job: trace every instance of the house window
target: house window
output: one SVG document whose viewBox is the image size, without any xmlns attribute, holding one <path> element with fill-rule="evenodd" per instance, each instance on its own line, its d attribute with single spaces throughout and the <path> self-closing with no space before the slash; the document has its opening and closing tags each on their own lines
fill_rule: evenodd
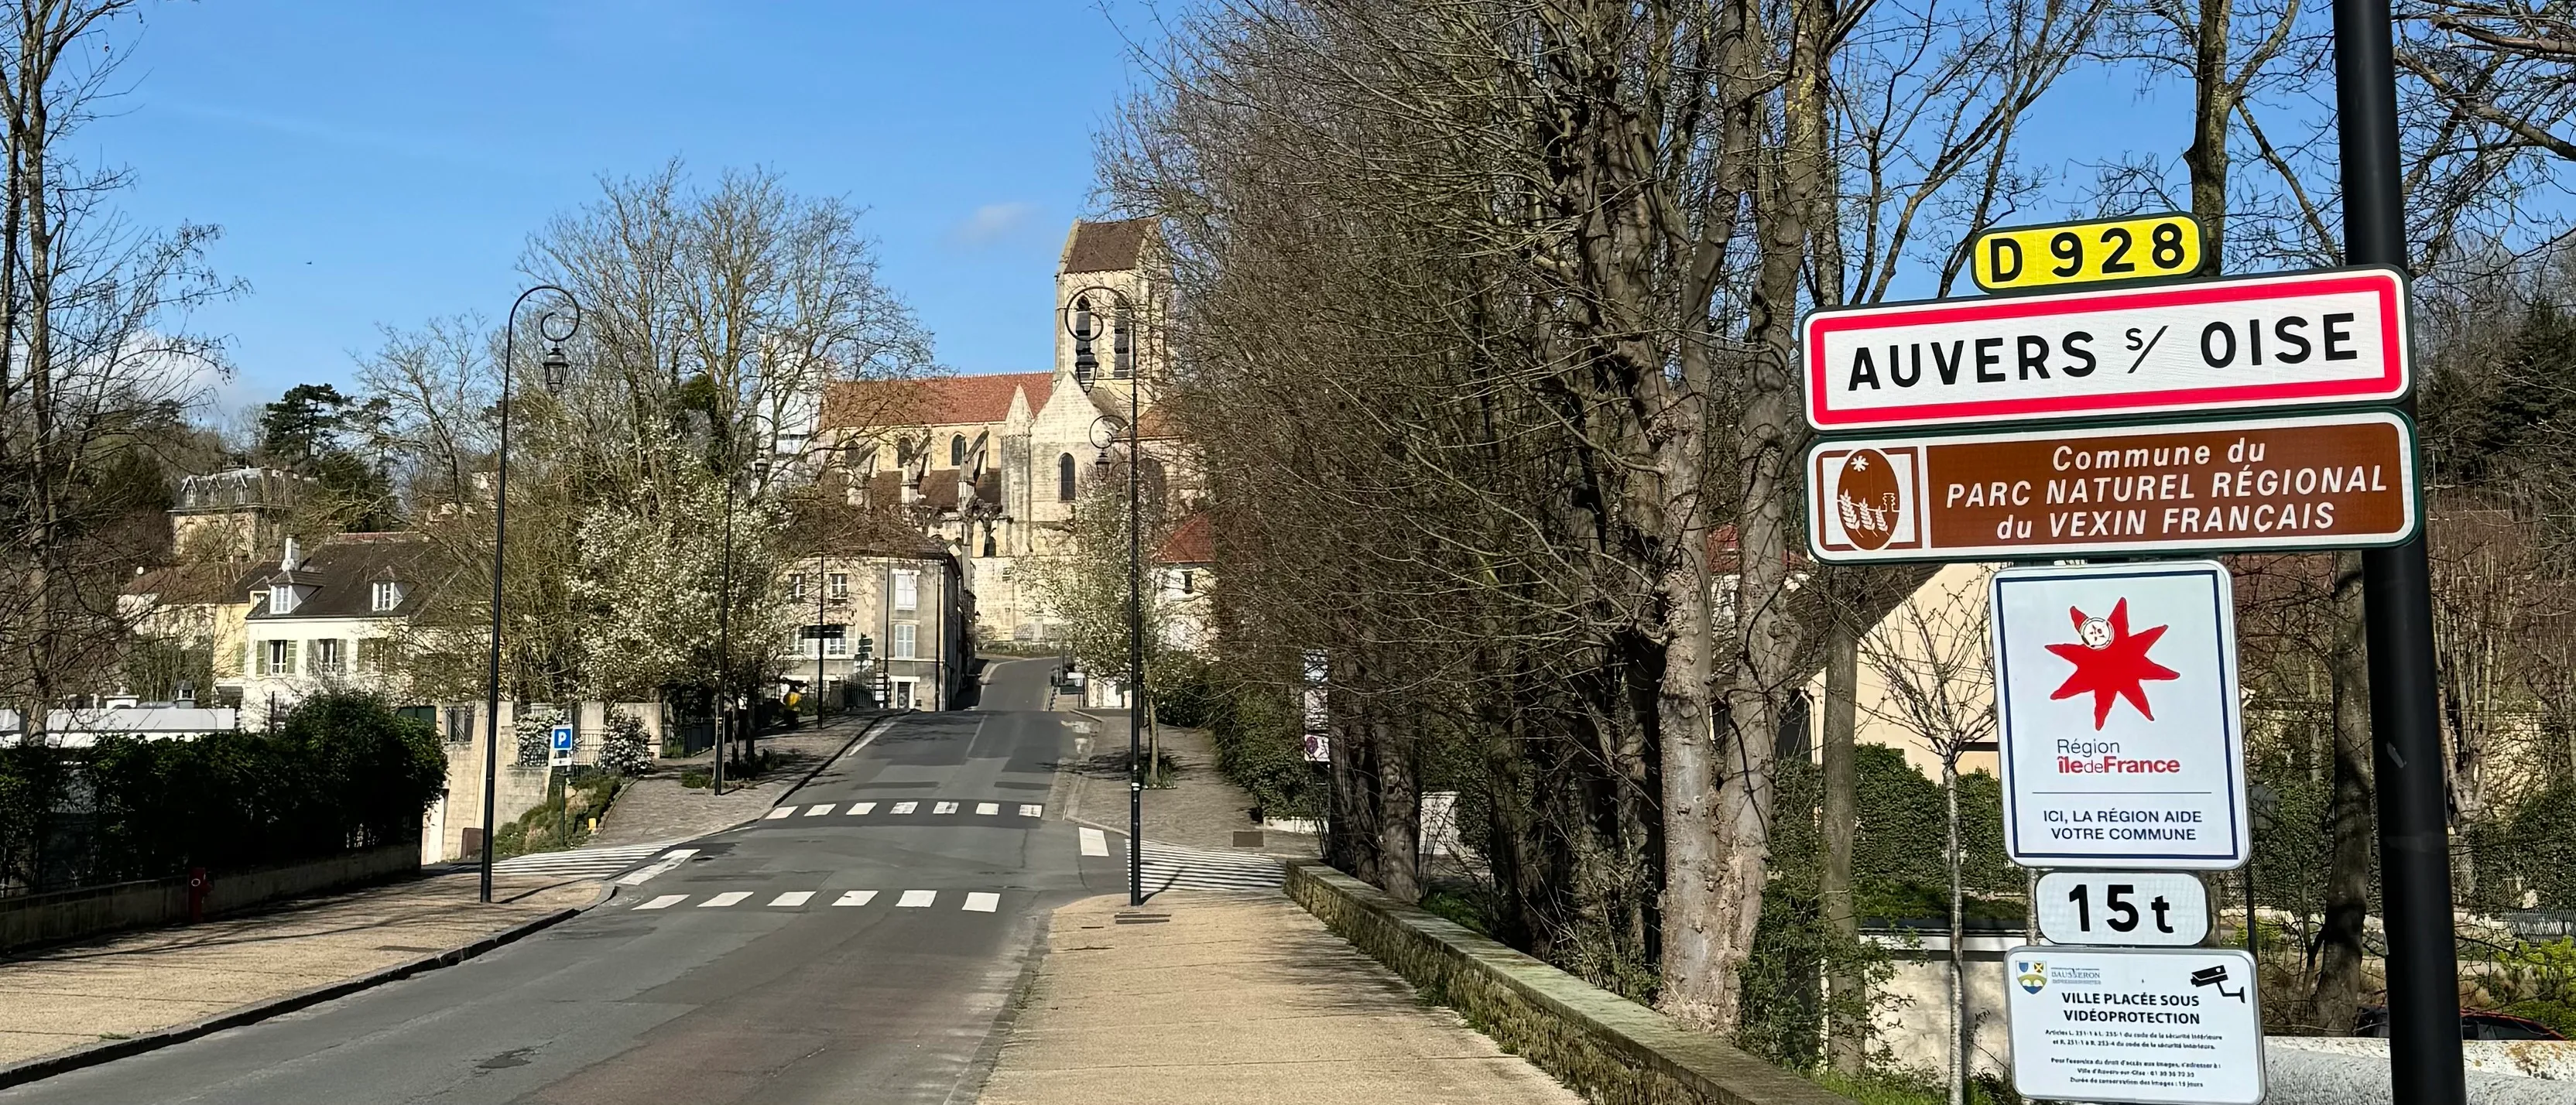
<svg viewBox="0 0 2576 1105">
<path fill-rule="evenodd" d="M 892 572 L 893 608 L 899 611 L 913 611 L 918 609 L 918 573 L 907 571 Z"/>
<path fill-rule="evenodd" d="M 343 642 L 337 639 L 317 639 L 312 642 L 310 671 L 317 675 L 334 675 L 343 673 Z"/>
<path fill-rule="evenodd" d="M 806 582 L 807 578 L 803 573 L 789 575 L 788 596 L 793 601 L 802 601 L 806 596 Z"/>
<path fill-rule="evenodd" d="M 966 455 L 966 440 L 962 435 L 952 436 L 950 455 L 950 467 L 964 467 Z"/>
<path fill-rule="evenodd" d="M 832 626 L 827 629 L 835 632 L 829 632 L 821 641 L 822 656 L 829 658 L 842 658 L 848 655 L 848 637 L 846 626 Z"/>
<path fill-rule="evenodd" d="M 835 601 L 845 601 L 849 596 L 848 577 L 847 573 L 830 573 L 828 578 L 829 584 L 829 597 Z"/>
<path fill-rule="evenodd" d="M 1070 452 L 1060 455 L 1058 466 L 1058 495 L 1061 502 L 1072 502 L 1076 497 L 1076 463 Z"/>
<path fill-rule="evenodd" d="M 1180 573 L 1180 589 L 1185 595 L 1194 593 L 1194 571 L 1184 569 Z"/>
<path fill-rule="evenodd" d="M 892 634 L 889 651 L 889 659 L 908 660 L 917 659 L 917 623 L 897 623 L 892 626 Z"/>
<path fill-rule="evenodd" d="M 402 595 L 399 583 L 392 581 L 376 581 L 371 586 L 371 611 L 380 613 L 392 611 L 401 603 Z"/>
<path fill-rule="evenodd" d="M 266 643 L 266 654 L 263 659 L 262 674 L 274 676 L 290 676 L 294 674 L 295 658 L 295 643 L 288 640 L 271 640 Z"/>
</svg>

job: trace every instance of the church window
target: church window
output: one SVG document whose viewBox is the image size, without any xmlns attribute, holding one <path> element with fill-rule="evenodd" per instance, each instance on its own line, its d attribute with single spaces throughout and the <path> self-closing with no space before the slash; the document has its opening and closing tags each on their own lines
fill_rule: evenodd
<svg viewBox="0 0 2576 1105">
<path fill-rule="evenodd" d="M 1113 320 L 1113 354 L 1114 376 L 1122 380 L 1131 377 L 1134 372 L 1134 355 L 1131 332 L 1126 318 L 1122 315 Z"/>
<path fill-rule="evenodd" d="M 1074 372 L 1078 383 L 1089 385 L 1097 369 L 1097 359 L 1092 347 L 1094 328 L 1093 317 L 1087 297 L 1075 300 L 1072 333 L 1075 340 L 1074 359 Z"/>
<path fill-rule="evenodd" d="M 966 439 L 961 435 L 952 436 L 950 452 L 950 466 L 955 467 L 961 467 L 965 464 L 966 448 Z"/>
<path fill-rule="evenodd" d="M 1058 492 L 1060 501 L 1070 502 L 1076 499 L 1076 463 L 1070 452 L 1060 455 L 1058 466 Z"/>
</svg>

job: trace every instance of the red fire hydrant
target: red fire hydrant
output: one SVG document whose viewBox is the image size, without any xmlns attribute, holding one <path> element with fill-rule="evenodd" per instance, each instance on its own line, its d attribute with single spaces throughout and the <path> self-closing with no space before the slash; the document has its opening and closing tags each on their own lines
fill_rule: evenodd
<svg viewBox="0 0 2576 1105">
<path fill-rule="evenodd" d="M 202 867 L 193 867 L 188 874 L 188 919 L 191 924 L 203 921 L 205 901 L 210 891 L 211 880 L 208 871 Z"/>
</svg>

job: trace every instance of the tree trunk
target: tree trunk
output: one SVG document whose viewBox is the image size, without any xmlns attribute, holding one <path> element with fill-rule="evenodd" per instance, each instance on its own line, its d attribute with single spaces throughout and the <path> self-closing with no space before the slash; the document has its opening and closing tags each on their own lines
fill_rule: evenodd
<svg viewBox="0 0 2576 1105">
<path fill-rule="evenodd" d="M 1826 644 L 1826 678 L 1822 717 L 1821 763 L 1823 862 L 1819 878 L 1819 909 L 1829 930 L 1845 950 L 1858 942 L 1858 929 L 1852 898 L 1852 866 L 1856 832 L 1855 738 L 1857 707 L 1858 636 L 1847 614 L 1837 610 Z M 1868 1034 L 1865 983 L 1839 951 L 1828 973 L 1828 1059 L 1834 1069 L 1849 1075 L 1865 1071 Z"/>
<path fill-rule="evenodd" d="M 1377 763 L 1379 885 L 1390 897 L 1408 904 L 1419 903 L 1422 892 L 1419 848 L 1420 796 L 1412 736 L 1397 732 L 1381 718 L 1370 721 Z"/>
<path fill-rule="evenodd" d="M 2327 1035 L 2349 1034 L 2361 999 L 2362 936 L 2369 905 L 2375 836 L 2373 813 L 2373 758 L 2359 552 L 2336 553 L 2333 592 L 2334 637 L 2329 654 L 2332 695 L 2333 751 L 2332 789 L 2329 804 L 2330 860 L 2311 1021 Z"/>
<path fill-rule="evenodd" d="M 2230 169 L 2228 142 L 2230 118 L 2237 89 L 2229 82 L 2228 51 L 2232 0 L 2201 0 L 2195 43 L 2194 76 L 2194 140 L 2183 157 L 2189 171 L 2192 212 L 2205 228 L 2203 273 L 2220 273 L 2227 212 L 2227 185 Z"/>
<path fill-rule="evenodd" d="M 1963 889 L 1956 760 L 1955 749 L 1943 757 L 1943 785 L 1946 807 L 1946 841 L 1945 854 L 1949 880 L 1949 954 L 1951 1010 L 1951 1042 L 1947 1089 L 1949 1105 L 1964 1105 L 1970 1043 L 1973 1033 L 1965 987 Z"/>
</svg>

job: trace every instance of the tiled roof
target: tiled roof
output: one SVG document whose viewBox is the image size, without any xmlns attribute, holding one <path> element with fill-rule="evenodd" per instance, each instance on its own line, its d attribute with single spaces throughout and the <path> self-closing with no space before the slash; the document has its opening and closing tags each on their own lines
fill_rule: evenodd
<svg viewBox="0 0 2576 1105">
<path fill-rule="evenodd" d="M 1140 218 L 1110 222 L 1076 222 L 1065 252 L 1061 271 L 1065 274 L 1126 271 L 1136 268 L 1140 262 L 1143 243 L 1154 221 L 1149 218 Z"/>
<path fill-rule="evenodd" d="M 150 598 L 160 605 L 181 605 L 242 602 L 248 587 L 243 565 L 238 563 L 189 563 L 160 567 L 138 574 L 123 587 L 123 594 Z M 274 565 L 255 569 L 253 576 L 264 576 L 274 571 Z"/>
<path fill-rule="evenodd" d="M 1044 403 L 1052 377 L 1048 372 L 958 376 L 908 381 L 849 381 L 832 384 L 826 390 L 821 419 L 823 426 L 831 428 L 873 429 L 955 424 L 1003 422 L 1014 394 L 1025 389 L 1032 409 Z"/>
<path fill-rule="evenodd" d="M 1139 438 L 1149 440 L 1166 440 L 1179 439 L 1185 436 L 1176 418 L 1169 414 L 1166 406 L 1152 405 L 1146 407 L 1135 432 Z"/>
<path fill-rule="evenodd" d="M 1200 513 L 1191 516 L 1163 541 L 1154 554 L 1155 562 L 1165 564 L 1213 564 L 1213 544 L 1212 527 L 1208 514 Z"/>
<path fill-rule="evenodd" d="M 417 613 L 426 602 L 430 581 L 427 577 L 432 548 L 424 535 L 407 532 L 386 533 L 348 533 L 329 536 L 291 573 L 269 568 L 251 577 L 251 587 L 286 579 L 315 584 L 315 591 L 285 615 L 270 615 L 263 605 L 252 607 L 249 618 L 402 617 Z M 391 580 L 404 584 L 402 601 L 393 611 L 372 610 L 372 583 Z"/>
</svg>

